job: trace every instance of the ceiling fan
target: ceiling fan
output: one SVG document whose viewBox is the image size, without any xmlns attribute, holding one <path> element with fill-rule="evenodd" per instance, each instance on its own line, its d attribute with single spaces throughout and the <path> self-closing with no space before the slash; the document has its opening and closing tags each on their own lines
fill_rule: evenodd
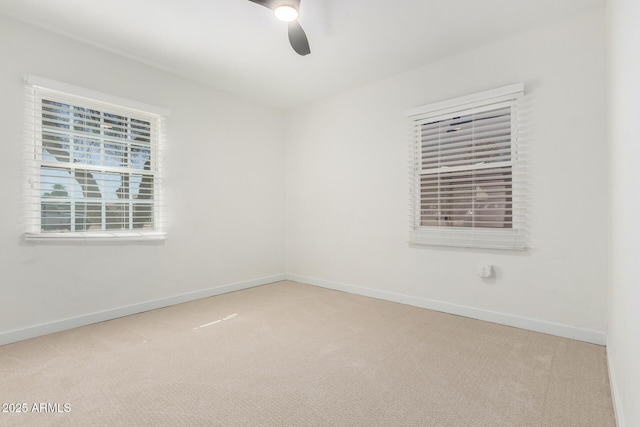
<svg viewBox="0 0 640 427">
<path fill-rule="evenodd" d="M 272 10 L 277 19 L 288 22 L 288 37 L 291 45 L 295 52 L 302 56 L 309 54 L 310 50 L 308 39 L 298 20 L 299 12 L 300 0 L 248 0 L 254 3 L 261 5 Z"/>
</svg>

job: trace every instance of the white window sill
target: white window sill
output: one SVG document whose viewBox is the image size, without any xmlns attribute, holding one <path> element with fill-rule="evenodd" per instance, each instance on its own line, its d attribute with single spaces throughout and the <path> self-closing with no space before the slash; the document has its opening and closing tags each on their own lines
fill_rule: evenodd
<svg viewBox="0 0 640 427">
<path fill-rule="evenodd" d="M 518 228 L 507 229 L 493 228 L 445 227 L 432 227 L 425 226 L 418 227 L 410 233 L 409 244 L 421 246 L 442 246 L 466 248 L 492 249 L 505 250 L 513 250 L 520 251 L 528 249 L 526 242 L 526 231 Z"/>
<path fill-rule="evenodd" d="M 85 242 L 92 243 L 103 242 L 107 243 L 126 242 L 139 242 L 158 241 L 167 240 L 166 232 L 153 231 L 139 232 L 127 231 L 129 232 L 80 232 L 38 233 L 25 233 L 24 237 L 25 241 L 34 242 L 59 242 Z"/>
</svg>

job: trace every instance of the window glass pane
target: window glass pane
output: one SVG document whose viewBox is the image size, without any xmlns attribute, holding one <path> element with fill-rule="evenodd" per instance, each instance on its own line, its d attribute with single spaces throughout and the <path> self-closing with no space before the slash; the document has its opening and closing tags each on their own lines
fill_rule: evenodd
<svg viewBox="0 0 640 427">
<path fill-rule="evenodd" d="M 131 147 L 130 161 L 129 168 L 137 170 L 143 170 L 150 171 L 151 167 L 151 151 L 149 145 L 144 145 L 133 143 L 132 142 Z"/>
<path fill-rule="evenodd" d="M 41 210 L 42 220 L 42 231 L 88 231 L 101 230 L 104 216 L 106 229 L 150 228 L 153 224 L 153 175 L 117 173 L 103 173 L 63 168 L 48 168 L 42 167 L 40 176 L 42 204 Z M 82 200 L 72 205 L 70 199 Z M 75 225 L 71 225 L 71 217 L 75 218 Z M 103 200 L 104 202 L 90 200 Z"/>
<path fill-rule="evenodd" d="M 473 214 L 476 227 L 493 228 L 513 228 L 512 205 L 512 194 L 511 177 L 498 174 L 493 176 L 493 180 L 487 180 L 474 188 L 474 201 Z"/>
<path fill-rule="evenodd" d="M 114 114 L 104 113 L 104 119 L 101 125 L 104 131 L 104 135 L 111 138 L 124 139 L 128 138 L 129 127 L 128 118 Z"/>
<path fill-rule="evenodd" d="M 101 164 L 105 166 L 117 168 L 118 167 L 127 167 L 128 163 L 128 148 L 127 144 L 120 143 L 116 142 L 104 142 L 103 147 L 103 153 L 101 159 Z"/>
<path fill-rule="evenodd" d="M 153 177 L 150 175 L 142 175 L 132 174 L 130 178 L 130 188 L 131 194 L 133 199 L 142 200 L 153 200 Z"/>
<path fill-rule="evenodd" d="M 153 214 L 153 204 L 148 201 L 141 200 L 133 203 L 133 228 L 152 228 L 154 219 Z"/>
<path fill-rule="evenodd" d="M 424 176 L 421 181 L 422 204 L 421 225 L 428 226 L 473 227 L 473 188 L 472 183 L 468 181 L 468 177 L 464 177 L 462 181 L 454 176 L 445 174 L 434 174 Z"/>
<path fill-rule="evenodd" d="M 129 215 L 130 209 L 130 205 L 127 203 L 123 203 L 107 202 L 106 205 L 106 228 L 111 230 L 116 229 L 129 229 L 130 220 Z"/>
<path fill-rule="evenodd" d="M 56 161 L 66 163 L 70 162 L 70 156 L 71 138 L 52 133 L 50 133 L 43 131 L 42 140 L 42 160 L 47 161 Z"/>
<path fill-rule="evenodd" d="M 40 194 L 43 199 L 62 198 L 68 198 L 70 195 L 70 191 L 77 190 L 73 186 L 73 179 L 68 169 L 64 168 L 41 168 L 40 173 Z"/>
<path fill-rule="evenodd" d="M 511 172 L 509 167 L 495 169 L 488 169 L 463 173 L 426 174 L 421 177 L 420 189 L 421 199 L 420 226 L 427 226 L 492 228 L 512 228 L 512 213 Z"/>
<path fill-rule="evenodd" d="M 42 121 L 43 127 L 59 128 L 67 130 L 70 129 L 71 117 L 70 106 L 59 102 L 43 99 L 42 102 Z"/>
<path fill-rule="evenodd" d="M 94 202 L 78 202 L 74 204 L 75 212 L 75 231 L 98 231 L 102 230 L 102 204 Z"/>
<path fill-rule="evenodd" d="M 98 111 L 76 106 L 73 106 L 73 131 L 92 134 L 97 134 L 101 133 L 100 120 L 101 122 L 101 113 Z"/>
<path fill-rule="evenodd" d="M 128 174 L 116 173 L 102 173 L 98 172 L 93 174 L 100 193 L 100 197 L 107 200 L 128 199 L 129 197 L 129 193 Z"/>
<path fill-rule="evenodd" d="M 142 144 L 149 144 L 151 140 L 151 126 L 149 122 L 133 118 L 131 118 L 131 131 L 132 139 Z"/>
<path fill-rule="evenodd" d="M 88 165 L 101 165 L 102 163 L 101 144 L 99 140 L 91 139 L 84 139 L 74 138 L 72 148 L 72 152 L 69 154 L 72 156 L 70 160 L 72 163 Z"/>
<path fill-rule="evenodd" d="M 67 202 L 54 201 L 50 199 L 43 198 L 41 204 L 41 231 L 56 232 L 67 231 L 71 230 L 71 204 Z"/>
<path fill-rule="evenodd" d="M 509 107 L 454 117 L 448 119 L 421 124 L 421 152 L 423 169 L 431 169 L 445 166 L 452 167 L 473 165 L 507 161 L 511 160 L 511 111 Z"/>
</svg>

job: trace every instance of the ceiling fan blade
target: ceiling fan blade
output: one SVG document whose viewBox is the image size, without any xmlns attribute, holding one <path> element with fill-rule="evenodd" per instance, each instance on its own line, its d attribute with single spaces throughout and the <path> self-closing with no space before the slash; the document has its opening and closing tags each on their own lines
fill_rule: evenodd
<svg viewBox="0 0 640 427">
<path fill-rule="evenodd" d="M 290 43 L 292 47 L 298 54 L 302 56 L 306 55 L 310 53 L 310 48 L 308 40 L 306 35 L 300 24 L 296 21 L 288 23 L 288 35 Z"/>
<path fill-rule="evenodd" d="M 266 7 L 270 9 L 273 9 L 273 1 L 271 0 L 249 0 L 249 1 Z"/>
</svg>

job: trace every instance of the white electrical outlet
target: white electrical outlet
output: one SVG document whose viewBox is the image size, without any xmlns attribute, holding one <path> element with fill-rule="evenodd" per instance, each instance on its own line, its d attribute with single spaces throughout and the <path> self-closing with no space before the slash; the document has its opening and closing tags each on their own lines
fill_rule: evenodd
<svg viewBox="0 0 640 427">
<path fill-rule="evenodd" d="M 492 265 L 479 265 L 478 268 L 478 275 L 483 278 L 489 278 L 491 277 L 493 273 L 493 269 Z"/>
</svg>

